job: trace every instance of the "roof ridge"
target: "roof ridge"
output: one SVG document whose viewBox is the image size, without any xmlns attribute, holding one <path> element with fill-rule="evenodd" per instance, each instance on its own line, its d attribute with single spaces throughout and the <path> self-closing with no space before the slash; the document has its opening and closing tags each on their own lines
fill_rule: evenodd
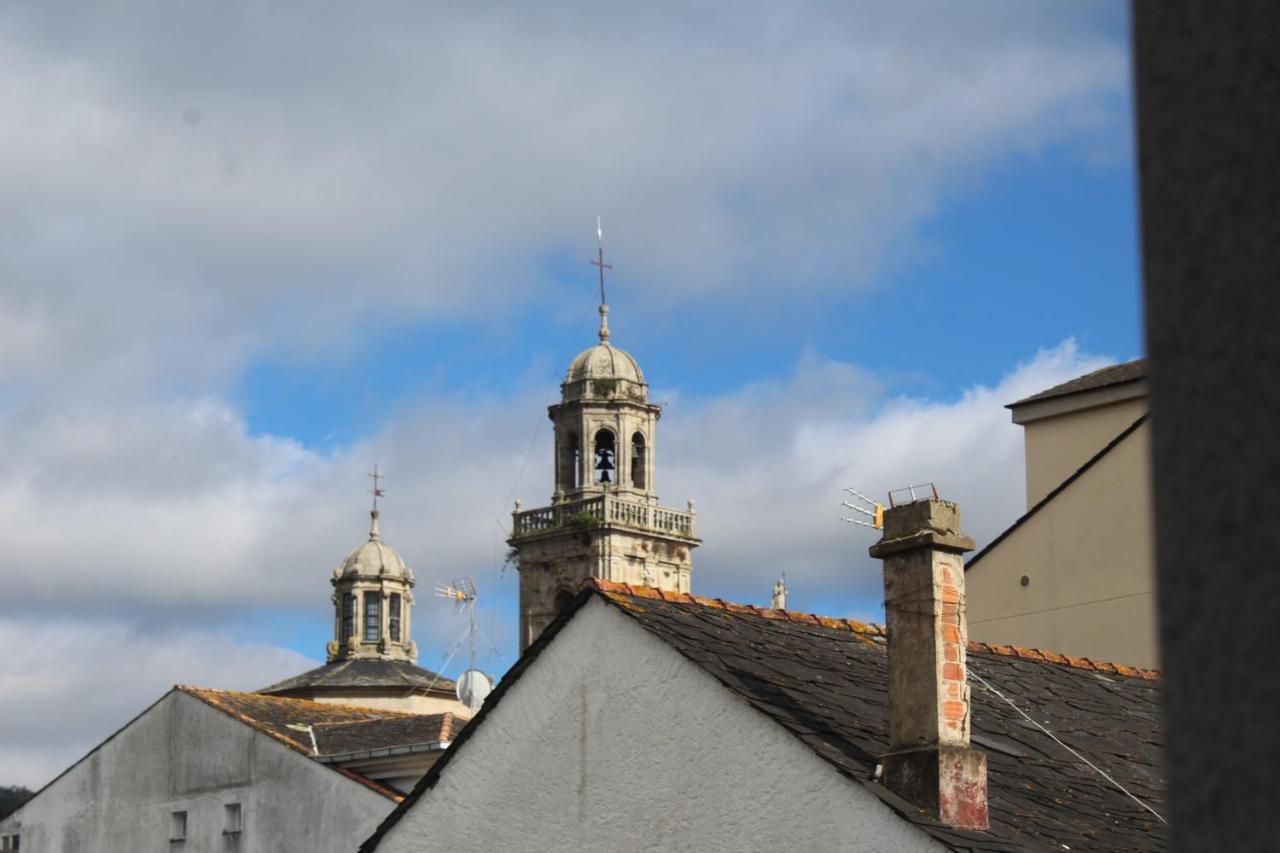
<svg viewBox="0 0 1280 853">
<path fill-rule="evenodd" d="M 306 705 L 328 710 L 339 710 L 389 718 L 393 717 L 398 718 L 432 716 L 409 712 L 340 703 L 320 702 L 315 700 L 251 691 L 237 691 L 221 688 L 213 688 L 179 684 L 175 685 L 175 689 L 194 695 L 193 691 L 251 698 L 262 701 L 283 702 Z M 348 722 L 358 722 L 358 720 L 352 720 Z"/>
<path fill-rule="evenodd" d="M 686 593 L 674 593 L 653 588 L 591 578 L 590 585 L 607 597 L 615 595 L 629 595 L 637 598 L 658 599 L 673 603 L 693 604 L 738 613 L 744 612 L 770 619 L 819 625 L 823 627 L 877 637 L 888 637 L 887 627 L 879 624 L 786 610 L 778 610 L 734 603 L 720 598 L 710 599 Z M 1161 676 L 1160 670 L 1144 668 L 1068 655 L 1052 651 L 1008 645 L 969 641 L 966 648 L 971 651 L 1065 665 L 1079 669 L 1116 674 L 1148 680 L 1158 680 Z"/>
<path fill-rule="evenodd" d="M 1013 409 L 1025 405 L 1141 381 L 1147 378 L 1147 357 L 1143 356 L 1129 361 L 1106 365 L 1005 405 L 1006 409 Z"/>
</svg>

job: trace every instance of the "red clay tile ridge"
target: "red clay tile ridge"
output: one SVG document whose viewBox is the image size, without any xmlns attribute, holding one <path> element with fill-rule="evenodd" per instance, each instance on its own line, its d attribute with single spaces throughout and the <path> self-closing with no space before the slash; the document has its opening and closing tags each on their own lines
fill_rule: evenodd
<svg viewBox="0 0 1280 853">
<path fill-rule="evenodd" d="M 735 613 L 746 613 L 768 619 L 818 625 L 827 628 L 850 631 L 861 635 L 873 637 L 887 637 L 887 632 L 882 625 L 832 617 L 739 604 L 718 598 L 712 599 L 685 593 L 668 592 L 653 588 L 597 579 L 591 579 L 590 584 L 613 601 L 626 604 L 619 599 L 627 596 L 708 607 Z M 967 644 L 968 651 L 991 654 L 1070 666 L 1075 668 L 1154 681 L 1161 678 L 1160 670 L 1135 667 L 1083 657 L 1070 656 L 1051 651 L 971 641 Z"/>
</svg>

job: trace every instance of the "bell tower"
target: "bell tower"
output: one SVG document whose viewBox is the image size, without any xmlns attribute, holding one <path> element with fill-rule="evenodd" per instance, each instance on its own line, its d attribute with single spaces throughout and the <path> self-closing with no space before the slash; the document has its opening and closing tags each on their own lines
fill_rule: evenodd
<svg viewBox="0 0 1280 853">
<path fill-rule="evenodd" d="M 547 410 L 554 427 L 554 493 L 549 506 L 524 511 L 517 500 L 509 544 L 516 555 L 520 581 L 520 648 L 528 646 L 588 579 L 595 578 L 679 592 L 690 592 L 691 552 L 698 544 L 692 500 L 685 511 L 660 507 L 655 489 L 656 430 L 662 407 L 648 401 L 648 385 L 634 357 L 612 345 L 604 289 L 603 239 L 598 225 L 598 259 L 592 263 L 600 268 L 599 343 L 575 357 L 561 386 L 562 399 Z"/>
</svg>

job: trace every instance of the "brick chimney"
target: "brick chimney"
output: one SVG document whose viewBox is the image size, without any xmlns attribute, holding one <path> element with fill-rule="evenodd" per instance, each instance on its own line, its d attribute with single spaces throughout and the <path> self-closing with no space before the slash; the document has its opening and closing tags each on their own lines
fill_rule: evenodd
<svg viewBox="0 0 1280 853">
<path fill-rule="evenodd" d="M 966 676 L 966 625 L 963 554 L 974 549 L 973 540 L 961 533 L 958 505 L 937 499 L 908 503 L 885 510 L 882 539 L 870 548 L 871 556 L 883 560 L 886 620 L 888 632 L 888 677 L 890 748 L 882 760 L 884 785 L 894 792 L 951 826 L 984 829 L 988 826 L 986 753 L 970 748 L 970 696 Z"/>
</svg>

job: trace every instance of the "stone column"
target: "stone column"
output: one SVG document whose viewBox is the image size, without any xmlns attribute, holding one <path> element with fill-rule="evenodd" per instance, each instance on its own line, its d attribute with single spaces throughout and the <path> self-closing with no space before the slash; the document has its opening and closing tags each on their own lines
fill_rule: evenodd
<svg viewBox="0 0 1280 853">
<path fill-rule="evenodd" d="M 870 549 L 870 555 L 883 560 L 887 637 L 890 750 L 883 758 L 883 784 L 945 823 L 958 827 L 987 828 L 986 754 L 970 747 L 970 698 L 966 675 L 967 632 L 962 554 L 974 549 L 974 541 L 960 532 L 958 506 L 948 501 L 923 500 L 891 508 L 885 512 L 883 538 Z"/>
</svg>

